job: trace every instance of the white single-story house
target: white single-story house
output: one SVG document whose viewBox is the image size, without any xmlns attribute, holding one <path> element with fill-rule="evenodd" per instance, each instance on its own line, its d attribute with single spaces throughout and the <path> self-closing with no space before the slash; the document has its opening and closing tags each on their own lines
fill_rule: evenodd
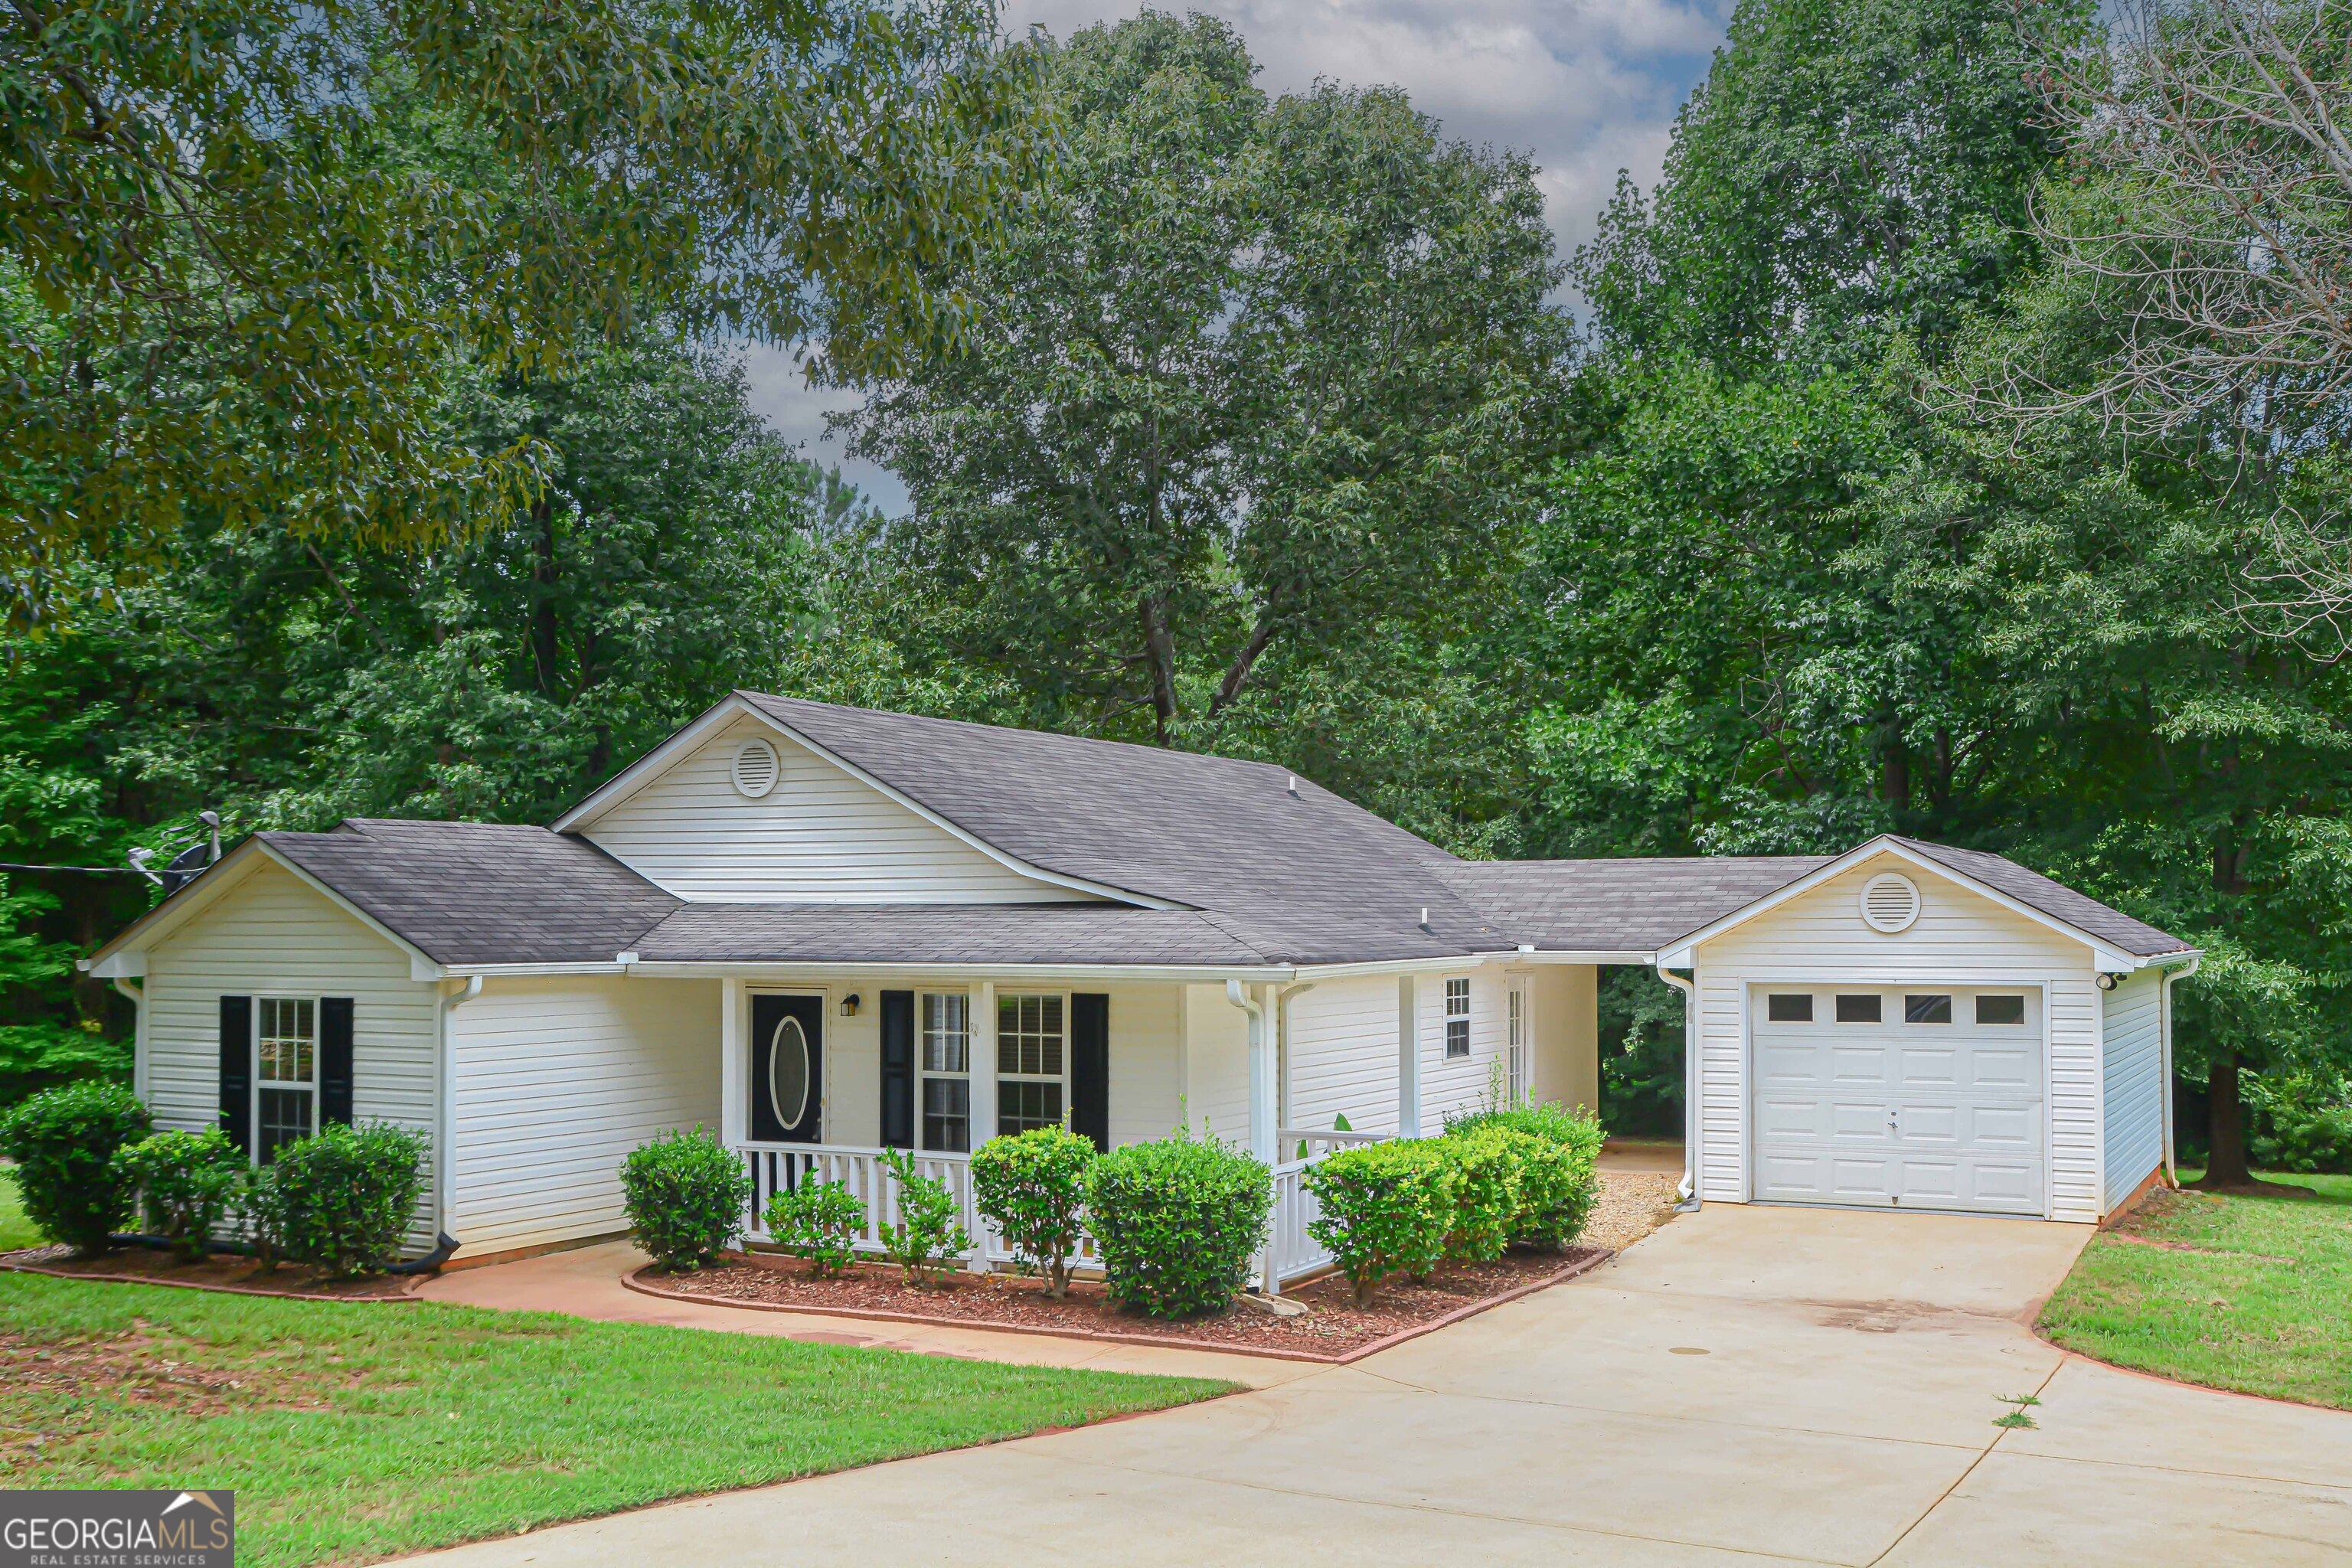
<svg viewBox="0 0 2352 1568">
<path fill-rule="evenodd" d="M 1276 1169 L 1277 1218 L 1265 1270 L 1276 1285 L 1318 1265 L 1297 1172 L 1338 1142 L 1437 1131 L 1445 1115 L 1496 1098 L 1597 1102 L 1597 966 L 1647 964 L 1690 994 L 1689 1199 L 1882 1205 L 2096 1222 L 2168 1169 L 2171 984 L 2197 963 L 2188 944 L 1997 856 L 1881 836 L 1837 857 L 1465 862 L 1278 766 L 736 692 L 546 827 L 355 818 L 329 832 L 255 834 L 87 961 L 139 1004 L 135 1084 L 163 1127 L 225 1126 L 257 1159 L 328 1120 L 389 1119 L 423 1133 L 434 1155 L 415 1238 L 455 1237 L 462 1261 L 604 1237 L 625 1228 L 616 1173 L 625 1153 L 661 1130 L 702 1123 L 743 1154 L 761 1187 L 836 1177 L 880 1203 L 879 1152 L 905 1148 L 968 1198 L 967 1151 L 990 1133 L 1064 1121 L 1108 1146 L 1190 1128 L 1246 1144 Z"/>
</svg>

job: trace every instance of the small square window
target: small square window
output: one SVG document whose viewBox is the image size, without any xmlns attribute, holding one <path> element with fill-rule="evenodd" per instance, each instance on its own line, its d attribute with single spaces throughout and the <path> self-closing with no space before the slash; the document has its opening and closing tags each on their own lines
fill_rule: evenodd
<svg viewBox="0 0 2352 1568">
<path fill-rule="evenodd" d="M 1835 1005 L 1835 1020 L 1842 1024 L 1859 1023 L 1874 1024 L 1882 1021 L 1882 997 L 1876 994 L 1842 994 L 1837 995 Z"/>
<path fill-rule="evenodd" d="M 2021 1026 L 2025 1020 L 2025 997 L 2021 994 L 1979 994 L 1975 1000 L 1975 1020 L 1978 1025 L 2002 1026 Z"/>
<path fill-rule="evenodd" d="M 1813 997 L 1811 993 L 1800 994 L 1772 994 L 1768 996 L 1767 1016 L 1769 1022 L 1810 1023 L 1813 1018 Z"/>
<path fill-rule="evenodd" d="M 969 1152 L 969 1081 L 959 1078 L 927 1078 L 923 1082 L 923 1148 L 928 1151 L 961 1153 Z"/>
<path fill-rule="evenodd" d="M 1029 1080 L 1000 1080 L 998 1085 L 999 1105 L 999 1134 L 1009 1136 L 1037 1129 L 1061 1126 L 1063 1116 L 1063 1099 L 1061 1083 Z"/>
<path fill-rule="evenodd" d="M 1445 1037 L 1444 1054 L 1447 1058 L 1466 1058 L 1470 1053 L 1470 981 L 1464 978 L 1445 981 Z"/>
<path fill-rule="evenodd" d="M 1951 996 L 1948 994 L 1906 994 L 1905 1001 L 1905 1022 L 1913 1025 L 1949 1025 L 1953 1019 Z"/>
</svg>

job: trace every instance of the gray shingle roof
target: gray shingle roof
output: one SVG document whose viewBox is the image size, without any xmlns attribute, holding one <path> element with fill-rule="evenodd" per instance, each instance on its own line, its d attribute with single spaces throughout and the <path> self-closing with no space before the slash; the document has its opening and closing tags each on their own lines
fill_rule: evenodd
<svg viewBox="0 0 2352 1568">
<path fill-rule="evenodd" d="M 1441 873 L 1457 862 L 1447 853 L 1321 787 L 1270 764 L 1043 732 L 854 709 L 745 691 L 743 701 L 997 848 L 1049 871 L 1184 905 L 1301 928 L 1300 939 L 1319 945 L 1344 929 L 1407 949 L 1429 938 L 1463 952 L 1492 936 L 1484 912 L 1462 901 Z M 1431 919 L 1427 937 L 1417 929 L 1424 909 Z"/>
<path fill-rule="evenodd" d="M 1895 841 L 1934 862 L 1958 872 L 2137 957 L 2146 958 L 2191 951 L 2192 945 L 1997 854 L 1898 837 Z"/>
<path fill-rule="evenodd" d="M 440 963 L 464 964 L 606 962 L 682 902 L 585 840 L 533 826 L 355 818 L 327 833 L 266 832 L 257 836 L 267 846 L 325 884 Z"/>
<path fill-rule="evenodd" d="M 1831 857 L 1727 857 L 1455 862 L 1442 873 L 1465 898 L 1485 910 L 1517 940 L 1550 951 L 1651 951 L 1727 915 L 1829 863 Z"/>
<path fill-rule="evenodd" d="M 1513 950 L 1647 952 L 1734 913 L 1828 863 L 1824 857 L 1464 862 L 1276 766 L 1150 748 L 855 709 L 746 692 L 742 700 L 993 847 L 1046 870 L 1187 907 L 1165 910 L 1098 903 L 955 906 L 688 903 L 670 895 L 582 837 L 535 826 L 354 818 L 330 834 L 263 833 L 262 841 L 438 962 L 456 965 L 604 962 L 633 949 L 646 962 L 1015 963 L 1209 967 L 1404 961 Z M 2186 952 L 2188 944 L 1996 855 L 1905 840 L 1910 850 L 2139 957 Z"/>
</svg>

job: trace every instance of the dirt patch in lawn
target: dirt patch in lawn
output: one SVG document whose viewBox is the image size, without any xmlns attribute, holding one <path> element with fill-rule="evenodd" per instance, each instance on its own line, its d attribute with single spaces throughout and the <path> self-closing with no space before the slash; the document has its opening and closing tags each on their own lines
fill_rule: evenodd
<svg viewBox="0 0 2352 1568">
<path fill-rule="evenodd" d="M 249 1257 L 215 1252 L 201 1262 L 185 1261 L 173 1252 L 134 1247 L 92 1258 L 76 1258 L 67 1247 L 52 1246 L 0 1254 L 0 1268 L 64 1278 L 157 1284 L 297 1299 L 360 1301 L 408 1300 L 417 1279 L 412 1277 L 375 1276 L 352 1280 L 327 1280 L 309 1269 L 285 1266 L 264 1271 Z"/>
<path fill-rule="evenodd" d="M 730 1306 L 928 1322 L 1320 1361 L 1348 1361 L 1581 1273 L 1612 1256 L 1602 1247 L 1579 1247 L 1558 1253 L 1514 1252 L 1496 1263 L 1449 1265 L 1423 1284 L 1399 1280 L 1384 1283 L 1369 1306 L 1354 1306 L 1347 1281 L 1334 1275 L 1294 1289 L 1281 1299 L 1307 1310 L 1287 1318 L 1238 1300 L 1222 1313 L 1179 1321 L 1160 1321 L 1117 1307 L 1096 1282 L 1076 1281 L 1066 1300 L 1053 1300 L 1038 1280 L 1005 1275 L 956 1275 L 941 1289 L 911 1288 L 895 1267 L 861 1263 L 838 1279 L 818 1278 L 800 1260 L 765 1254 L 732 1258 L 717 1268 L 676 1277 L 649 1267 L 627 1278 L 628 1285 L 646 1293 Z"/>
</svg>

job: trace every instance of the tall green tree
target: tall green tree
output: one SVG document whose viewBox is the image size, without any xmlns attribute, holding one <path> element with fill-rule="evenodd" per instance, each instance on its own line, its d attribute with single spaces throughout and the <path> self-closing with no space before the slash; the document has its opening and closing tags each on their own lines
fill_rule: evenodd
<svg viewBox="0 0 2352 1568">
<path fill-rule="evenodd" d="M 987 0 L 788 0 L 783 5 L 447 4 L 398 0 L 180 0 L 128 10 L 95 0 L 26 0 L 0 8 L 0 582 L 17 617 L 48 611 L 78 551 L 121 563 L 152 561 L 184 522 L 258 525 L 371 543 L 428 543 L 537 493 L 542 453 L 527 442 L 489 449 L 459 438 L 436 416 L 459 363 L 544 379 L 570 374 L 583 344 L 661 320 L 780 342 L 824 331 L 836 357 L 882 365 L 954 331 L 961 305 L 934 278 L 986 237 L 1031 146 L 1028 50 L 1001 48 Z"/>
<path fill-rule="evenodd" d="M 913 647 L 1007 673 L 1042 721 L 1210 744 L 1212 724 L 1273 694 L 1267 679 L 1450 613 L 1507 569 L 1513 497 L 1554 425 L 1548 415 L 1569 335 L 1545 297 L 1560 277 L 1528 163 L 1449 142 L 1397 92 L 1331 87 L 1268 103 L 1243 42 L 1220 21 L 1151 15 L 1081 33 L 1052 57 L 1047 99 L 1064 131 L 1063 158 L 1023 203 L 1006 244 L 955 279 L 978 307 L 958 353 L 932 358 L 879 388 L 856 422 L 856 450 L 893 467 L 908 482 L 915 514 L 879 537 Z"/>
</svg>

